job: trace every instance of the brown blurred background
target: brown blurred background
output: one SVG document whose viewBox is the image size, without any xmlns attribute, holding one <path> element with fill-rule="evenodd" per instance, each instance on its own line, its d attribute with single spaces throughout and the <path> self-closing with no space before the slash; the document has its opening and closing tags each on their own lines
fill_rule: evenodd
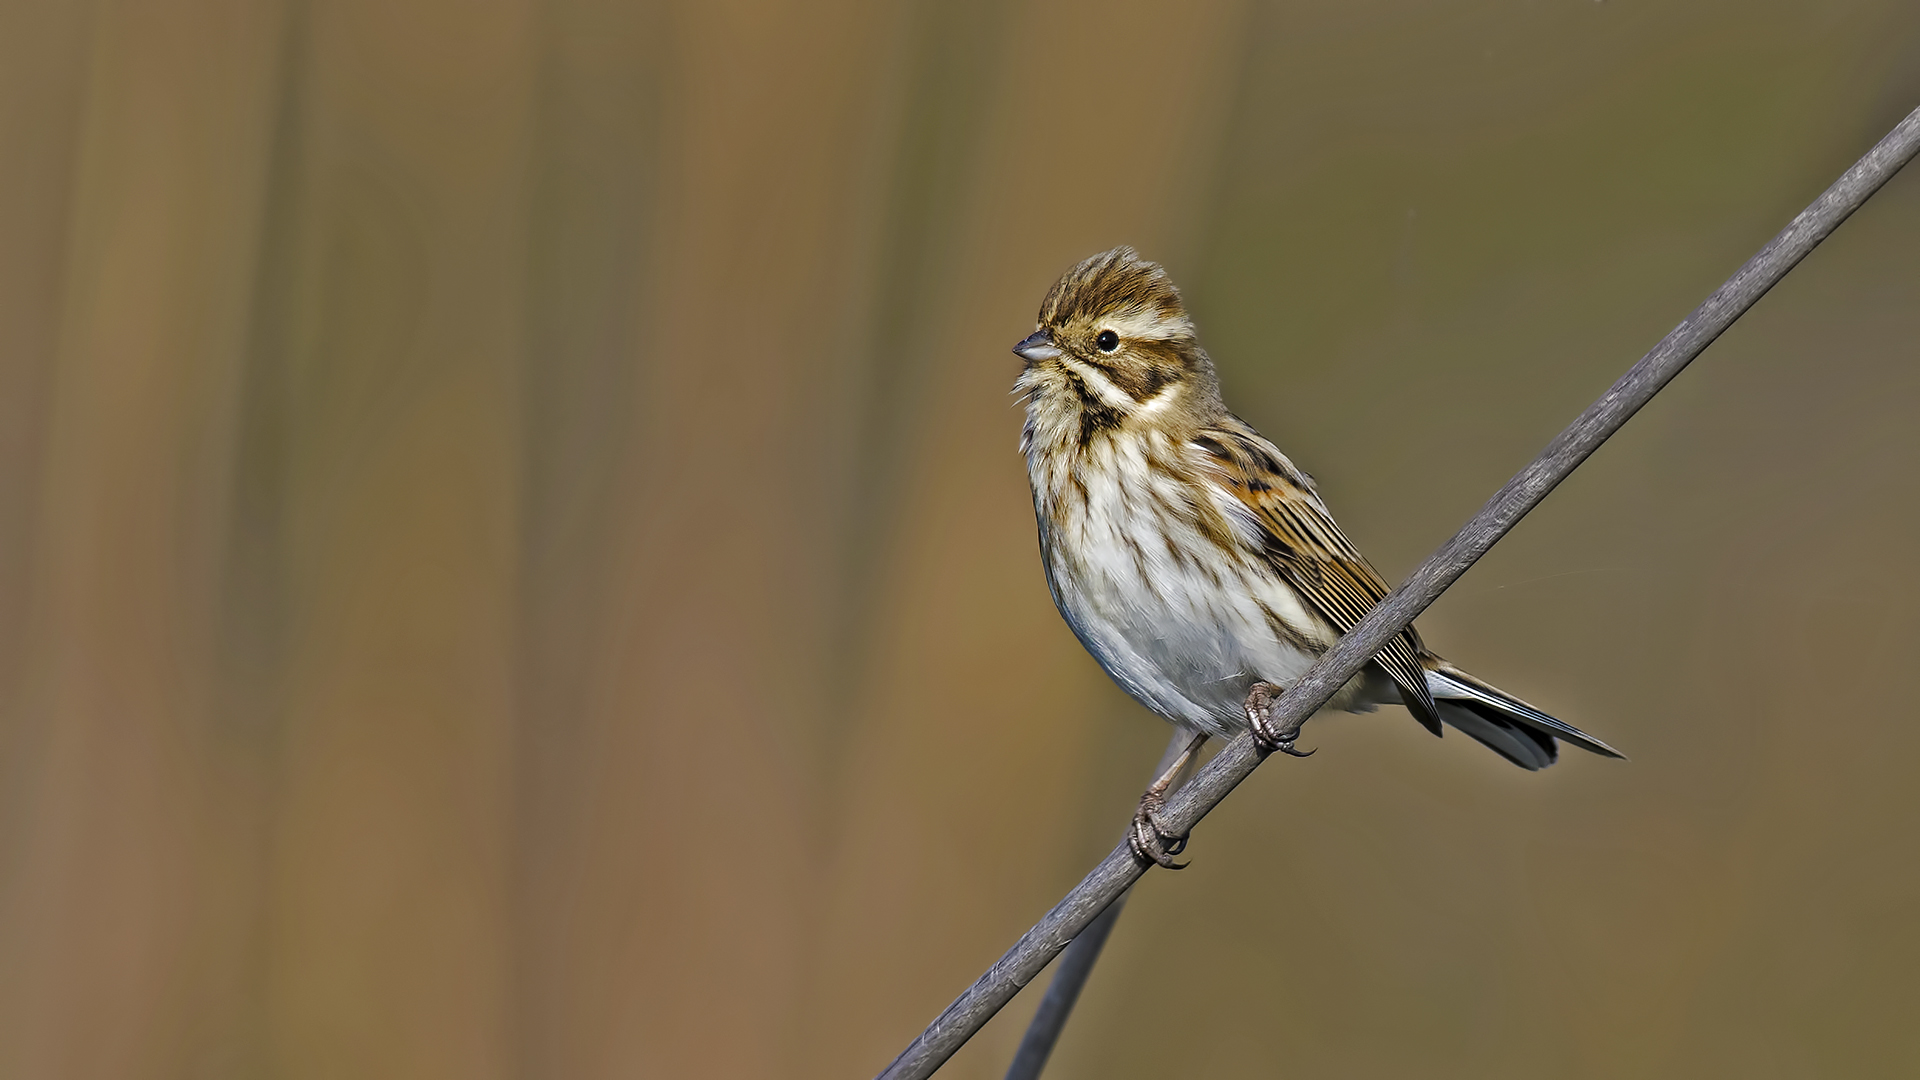
<svg viewBox="0 0 1920 1080">
<path fill-rule="evenodd" d="M 1036 557 L 1007 352 L 1064 266 L 1121 241 L 1167 263 L 1184 286 L 1234 405 L 1313 471 L 1354 539 L 1397 580 L 1612 379 L 1920 99 L 1920 7 L 1909 0 L 1062 3 L 0 0 L 0 1077 L 867 1077 L 1111 846 L 1167 733 L 1087 659 L 1049 605 Z M 1920 791 L 1913 665 L 1920 638 L 1920 169 L 1881 193 L 1422 619 L 1437 649 L 1627 750 L 1526 775 L 1462 738 L 1430 739 L 1397 710 L 1310 725 L 1317 758 L 1265 768 L 1196 833 L 1191 871 L 1149 876 L 1123 919 L 1049 1076 L 1904 1077 L 1920 1073 Z M 949 1077 L 997 1077 L 1037 997 L 1029 991 L 947 1067 Z"/>
</svg>

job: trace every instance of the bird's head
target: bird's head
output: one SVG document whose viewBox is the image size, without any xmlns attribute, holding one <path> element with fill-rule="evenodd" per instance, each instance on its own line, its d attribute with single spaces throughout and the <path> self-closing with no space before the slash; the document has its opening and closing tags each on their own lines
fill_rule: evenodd
<svg viewBox="0 0 1920 1080">
<path fill-rule="evenodd" d="M 1202 415 L 1218 407 L 1218 390 L 1211 364 L 1201 347 L 1176 287 L 1161 265 L 1141 259 L 1130 247 L 1120 247 L 1089 258 L 1068 271 L 1052 287 L 1040 308 L 1036 331 L 1013 347 L 1026 364 L 1014 388 L 1028 397 L 1028 445 L 1036 436 L 1075 441 L 1083 448 L 1101 434 L 1139 424 Z"/>
</svg>

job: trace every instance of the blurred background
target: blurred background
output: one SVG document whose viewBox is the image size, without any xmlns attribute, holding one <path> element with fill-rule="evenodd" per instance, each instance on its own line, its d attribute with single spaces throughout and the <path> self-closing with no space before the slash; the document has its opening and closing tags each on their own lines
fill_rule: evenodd
<svg viewBox="0 0 1920 1080">
<path fill-rule="evenodd" d="M 1184 287 L 1233 406 L 1313 472 L 1353 539 L 1396 581 L 1627 366 L 1920 100 L 1920 7 L 1909 0 L 1041 3 L 533 0 L 3 0 L 0 43 L 0 1077 L 865 1077 L 877 1071 L 1115 842 L 1168 731 L 1108 683 L 1051 609 L 1037 560 L 1008 351 L 1063 268 L 1122 241 L 1167 264 Z M 1126 913 L 1048 1075 L 1386 1077 L 1913 1076 L 1920 1068 L 1919 707 L 1906 683 L 1920 636 L 1920 169 L 1908 169 L 1422 618 L 1437 650 L 1623 748 L 1630 764 L 1577 754 L 1527 775 L 1461 737 L 1434 741 L 1397 709 L 1310 724 L 1314 760 L 1271 763 L 1196 831 L 1190 871 L 1148 876 Z M 946 1068 L 949 1077 L 999 1076 L 1035 1003 L 1029 990 Z"/>
</svg>

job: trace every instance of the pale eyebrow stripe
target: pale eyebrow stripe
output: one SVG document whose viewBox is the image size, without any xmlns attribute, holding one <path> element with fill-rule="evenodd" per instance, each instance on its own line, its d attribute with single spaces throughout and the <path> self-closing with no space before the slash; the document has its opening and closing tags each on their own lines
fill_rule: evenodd
<svg viewBox="0 0 1920 1080">
<path fill-rule="evenodd" d="M 1166 340 L 1192 332 L 1191 320 L 1183 317 L 1167 318 L 1157 311 L 1146 307 L 1134 306 L 1098 321 L 1097 325 L 1112 329 L 1123 337 L 1141 340 Z"/>
</svg>

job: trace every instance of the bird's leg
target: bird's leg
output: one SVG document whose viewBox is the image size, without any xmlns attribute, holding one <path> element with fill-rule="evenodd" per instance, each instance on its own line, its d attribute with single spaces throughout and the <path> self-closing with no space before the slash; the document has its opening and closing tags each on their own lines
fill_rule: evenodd
<svg viewBox="0 0 1920 1080">
<path fill-rule="evenodd" d="M 1160 819 L 1160 813 L 1165 807 L 1165 797 L 1183 771 L 1208 738 L 1204 732 L 1195 735 L 1178 757 L 1145 791 L 1128 833 L 1128 845 L 1136 857 L 1168 869 L 1182 869 L 1188 864 L 1175 862 L 1173 857 L 1185 849 L 1188 838 L 1186 834 L 1173 834 L 1165 828 Z"/>
<path fill-rule="evenodd" d="M 1297 751 L 1294 744 L 1299 730 L 1298 725 L 1287 731 L 1275 730 L 1270 721 L 1271 711 L 1284 693 L 1283 689 L 1263 681 L 1252 685 L 1246 699 L 1245 708 L 1251 731 L 1258 745 L 1267 753 L 1278 751 L 1293 757 L 1308 757 L 1315 751 Z"/>
</svg>

